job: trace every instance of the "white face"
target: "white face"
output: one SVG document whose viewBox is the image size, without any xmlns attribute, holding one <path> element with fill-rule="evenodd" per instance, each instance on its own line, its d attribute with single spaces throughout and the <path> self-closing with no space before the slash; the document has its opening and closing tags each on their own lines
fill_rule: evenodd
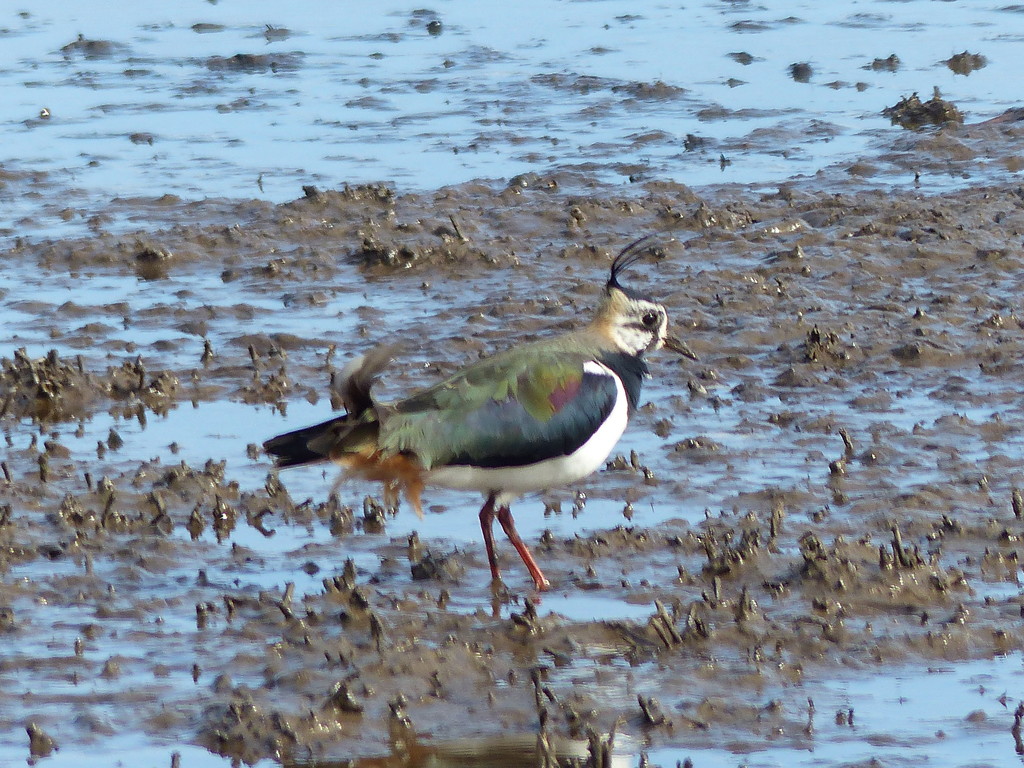
<svg viewBox="0 0 1024 768">
<path fill-rule="evenodd" d="M 667 326 L 667 312 L 661 305 L 645 299 L 623 296 L 623 300 L 615 315 L 611 330 L 617 344 L 624 351 L 637 355 L 653 351 L 661 347 L 666 336 Z"/>
</svg>

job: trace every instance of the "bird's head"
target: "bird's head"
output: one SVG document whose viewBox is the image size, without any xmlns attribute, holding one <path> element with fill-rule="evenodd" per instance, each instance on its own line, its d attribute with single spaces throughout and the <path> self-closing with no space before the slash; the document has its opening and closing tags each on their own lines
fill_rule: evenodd
<svg viewBox="0 0 1024 768">
<path fill-rule="evenodd" d="M 602 301 L 594 323 L 619 351 L 638 356 L 664 347 L 695 360 L 697 356 L 682 342 L 667 334 L 668 319 L 665 307 L 650 297 L 623 285 L 620 280 L 622 273 L 631 266 L 648 255 L 648 250 L 641 248 L 653 235 L 648 235 L 625 246 L 613 261 Z"/>
</svg>

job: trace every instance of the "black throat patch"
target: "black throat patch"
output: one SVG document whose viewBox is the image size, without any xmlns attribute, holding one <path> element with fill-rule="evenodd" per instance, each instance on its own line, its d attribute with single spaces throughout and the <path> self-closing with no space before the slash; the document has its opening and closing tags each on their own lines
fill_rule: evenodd
<svg viewBox="0 0 1024 768">
<path fill-rule="evenodd" d="M 646 362 L 640 357 L 624 353 L 607 353 L 597 358 L 597 361 L 611 369 L 621 380 L 627 396 L 630 413 L 634 412 L 637 407 L 641 391 L 643 379 L 650 376 Z"/>
</svg>

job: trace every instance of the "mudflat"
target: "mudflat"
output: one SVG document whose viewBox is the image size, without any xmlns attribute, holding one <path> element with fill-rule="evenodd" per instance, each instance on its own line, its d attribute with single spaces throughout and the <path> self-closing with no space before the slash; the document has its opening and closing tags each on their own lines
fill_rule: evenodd
<svg viewBox="0 0 1024 768">
<path fill-rule="evenodd" d="M 326 765 L 515 764 L 637 758 L 642 751 L 707 764 L 755 751 L 762 758 L 817 752 L 829 766 L 910 749 L 922 754 L 979 747 L 978 764 L 1005 765 L 1016 747 L 1011 730 L 1020 673 L 969 686 L 975 701 L 949 700 L 928 726 L 880 715 L 897 679 L 912 700 L 931 674 L 1018 656 L 1023 644 L 1019 551 L 1024 532 L 1021 285 L 1024 194 L 1015 179 L 931 194 L 866 189 L 865 168 L 900 167 L 938 175 L 984 162 L 1015 168 L 1021 131 L 1013 121 L 906 134 L 893 152 L 757 194 L 739 186 L 695 189 L 664 180 L 611 187 L 578 172 L 526 175 L 501 184 L 476 182 L 416 193 L 385 185 L 306 189 L 293 201 L 129 199 L 98 211 L 92 236 L 18 241 L 5 251 L 0 297 L 9 352 L 0 362 L 0 415 L 6 442 L 0 479 L 0 724 L 4 753 L 37 759 L 87 753 L 103 743 L 143 744 L 232 760 Z M 611 256 L 632 238 L 653 233 L 651 259 L 633 280 L 669 307 L 674 331 L 701 357 L 699 363 L 657 355 L 642 406 L 608 468 L 575 487 L 519 501 L 515 514 L 554 587 L 541 596 L 503 541 L 504 584 L 491 585 L 471 494 L 427 492 L 427 520 L 382 505 L 378 488 L 355 483 L 333 487 L 333 470 L 276 474 L 257 446 L 271 434 L 331 415 L 330 374 L 375 344 L 399 342 L 406 351 L 380 382 L 380 398 L 397 397 L 493 350 L 571 327 L 596 304 Z M 101 226 L 128 213 L 143 225 L 113 232 Z M 37 187 L 46 180 L 10 172 L 4 183 Z"/>
</svg>

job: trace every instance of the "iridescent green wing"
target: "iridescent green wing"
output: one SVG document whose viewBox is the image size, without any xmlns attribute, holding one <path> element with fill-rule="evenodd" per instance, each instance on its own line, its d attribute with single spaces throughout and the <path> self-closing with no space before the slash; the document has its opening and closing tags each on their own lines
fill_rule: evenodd
<svg viewBox="0 0 1024 768">
<path fill-rule="evenodd" d="M 520 350 L 477 363 L 442 383 L 397 403 L 382 425 L 379 443 L 386 453 L 414 453 L 427 468 L 452 465 L 483 467 L 520 466 L 572 453 L 591 436 L 614 408 L 618 390 L 610 371 L 591 362 L 590 356 L 558 350 Z"/>
</svg>

